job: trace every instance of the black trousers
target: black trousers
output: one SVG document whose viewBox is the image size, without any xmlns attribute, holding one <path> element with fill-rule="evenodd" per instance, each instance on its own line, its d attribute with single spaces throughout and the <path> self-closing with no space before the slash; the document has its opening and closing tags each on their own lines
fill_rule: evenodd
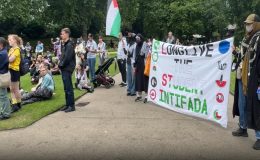
<svg viewBox="0 0 260 160">
<path fill-rule="evenodd" d="M 29 93 L 23 95 L 22 98 L 22 105 L 30 104 L 35 102 L 51 99 L 52 95 L 53 95 L 52 91 L 49 91 L 51 90 L 45 88 L 45 89 L 38 88 L 36 91 Z"/>
<path fill-rule="evenodd" d="M 74 92 L 72 82 L 72 72 L 64 71 L 62 71 L 62 77 L 64 88 L 66 102 L 66 106 L 75 107 L 74 94 Z"/>
<path fill-rule="evenodd" d="M 126 59 L 122 60 L 124 59 L 119 59 L 117 60 L 118 64 L 119 70 L 121 74 L 122 78 L 122 82 L 126 83 Z"/>
</svg>

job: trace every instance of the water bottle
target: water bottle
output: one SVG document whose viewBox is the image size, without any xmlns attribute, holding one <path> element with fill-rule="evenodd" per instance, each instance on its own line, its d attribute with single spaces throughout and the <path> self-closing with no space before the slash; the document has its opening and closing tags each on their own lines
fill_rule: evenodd
<svg viewBox="0 0 260 160">
<path fill-rule="evenodd" d="M 258 97 L 258 100 L 260 100 L 260 88 L 258 88 L 256 92 Z"/>
</svg>

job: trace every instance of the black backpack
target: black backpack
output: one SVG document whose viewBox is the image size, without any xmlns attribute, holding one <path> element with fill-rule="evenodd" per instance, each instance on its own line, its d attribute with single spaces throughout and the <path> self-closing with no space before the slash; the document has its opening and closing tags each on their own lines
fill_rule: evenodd
<svg viewBox="0 0 260 160">
<path fill-rule="evenodd" d="M 22 52 L 21 51 L 23 50 L 20 49 L 20 60 L 21 58 L 20 65 L 20 76 L 23 76 L 27 74 L 30 70 L 29 69 L 30 67 L 29 62 L 24 59 L 23 56 Z"/>
</svg>

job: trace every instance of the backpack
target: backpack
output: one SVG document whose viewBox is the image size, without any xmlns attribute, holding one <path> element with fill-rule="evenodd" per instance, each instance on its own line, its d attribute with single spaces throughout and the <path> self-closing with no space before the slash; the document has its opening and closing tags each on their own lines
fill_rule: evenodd
<svg viewBox="0 0 260 160">
<path fill-rule="evenodd" d="M 27 74 L 30 70 L 29 68 L 30 68 L 29 62 L 24 59 L 22 55 L 21 48 L 20 51 L 20 76 L 23 76 Z"/>
</svg>

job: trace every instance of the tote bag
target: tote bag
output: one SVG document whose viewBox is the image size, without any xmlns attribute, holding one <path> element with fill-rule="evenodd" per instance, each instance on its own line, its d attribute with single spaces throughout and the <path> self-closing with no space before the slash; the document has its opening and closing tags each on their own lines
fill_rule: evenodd
<svg viewBox="0 0 260 160">
<path fill-rule="evenodd" d="M 10 75 L 10 73 L 8 72 L 4 74 L 0 74 L 0 88 L 4 88 L 9 87 L 11 78 Z"/>
</svg>

